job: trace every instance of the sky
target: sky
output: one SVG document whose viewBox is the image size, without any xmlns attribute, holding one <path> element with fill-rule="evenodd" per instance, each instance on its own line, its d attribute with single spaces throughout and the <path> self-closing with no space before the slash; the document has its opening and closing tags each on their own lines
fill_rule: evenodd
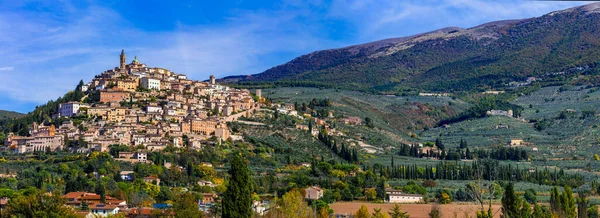
<svg viewBox="0 0 600 218">
<path fill-rule="evenodd" d="M 314 51 L 341 47 L 389 38 L 407 36 L 451 26 L 466 28 L 497 20 L 529 18 L 542 15 L 549 12 L 589 3 L 572 1 L 476 0 L 329 0 L 308 0 L 262 1 L 258 0 L 178 1 L 133 0 L 129 1 L 61 1 L 0 0 L 0 109 L 22 112 L 32 111 L 36 106 L 57 98 L 75 87 L 79 81 L 90 82 L 94 75 L 118 66 L 121 49 L 125 50 L 129 63 L 135 55 L 148 66 L 166 68 L 196 80 L 205 80 L 211 75 L 222 77 L 232 75 L 255 74 L 291 60 L 296 57 Z"/>
</svg>

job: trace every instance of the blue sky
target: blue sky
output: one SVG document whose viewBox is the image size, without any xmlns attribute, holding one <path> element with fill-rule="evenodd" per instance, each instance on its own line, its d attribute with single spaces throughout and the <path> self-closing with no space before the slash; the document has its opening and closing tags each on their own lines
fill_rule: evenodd
<svg viewBox="0 0 600 218">
<path fill-rule="evenodd" d="M 192 79 L 203 80 L 212 74 L 219 76 L 259 73 L 269 68 L 286 62 L 300 55 L 314 51 L 345 46 L 388 38 L 406 36 L 450 26 L 471 27 L 490 21 L 534 17 L 553 11 L 590 2 L 552 2 L 509 0 L 500 1 L 482 0 L 430 0 L 424 1 L 402 0 L 349 1 L 345 0 L 315 1 L 288 0 L 284 1 L 152 1 L 28 1 L 0 0 L 0 109 L 27 112 L 51 99 L 55 99 L 73 88 L 79 80 L 90 81 L 93 76 L 118 65 L 120 49 L 125 49 L 129 62 L 136 55 L 143 62 L 152 67 L 162 67 L 186 74 Z"/>
</svg>

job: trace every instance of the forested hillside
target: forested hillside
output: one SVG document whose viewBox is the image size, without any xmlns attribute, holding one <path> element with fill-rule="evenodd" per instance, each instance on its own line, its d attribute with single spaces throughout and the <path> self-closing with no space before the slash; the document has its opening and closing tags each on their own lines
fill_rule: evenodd
<svg viewBox="0 0 600 218">
<path fill-rule="evenodd" d="M 236 82 L 247 87 L 261 85 L 330 87 L 393 93 L 415 90 L 444 91 L 456 91 L 504 87 L 510 82 L 520 82 L 530 76 L 543 77 L 575 67 L 594 67 L 600 59 L 600 15 L 597 9 L 600 4 L 592 4 L 584 6 L 551 13 L 537 18 L 494 22 L 467 29 L 457 28 L 447 28 L 414 36 L 386 40 L 343 48 L 320 51 L 301 56 L 289 62 L 255 75 L 224 78 L 223 82 Z"/>
</svg>

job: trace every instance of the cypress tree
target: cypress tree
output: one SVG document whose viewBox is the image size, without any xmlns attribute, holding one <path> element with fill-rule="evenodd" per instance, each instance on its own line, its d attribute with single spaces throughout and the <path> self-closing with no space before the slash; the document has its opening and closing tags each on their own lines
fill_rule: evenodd
<svg viewBox="0 0 600 218">
<path fill-rule="evenodd" d="M 252 217 L 253 213 L 251 206 L 252 202 L 252 178 L 250 177 L 250 173 L 247 166 L 244 162 L 241 157 L 237 155 L 233 155 L 231 162 L 231 167 L 229 170 L 230 177 L 227 189 L 223 195 L 222 206 L 223 204 L 223 218 L 248 218 Z"/>
<path fill-rule="evenodd" d="M 509 183 L 505 189 L 505 191 L 502 200 L 502 218 L 520 218 L 520 206 L 521 204 L 519 198 L 515 195 L 514 191 L 514 187 L 513 183 Z"/>
</svg>

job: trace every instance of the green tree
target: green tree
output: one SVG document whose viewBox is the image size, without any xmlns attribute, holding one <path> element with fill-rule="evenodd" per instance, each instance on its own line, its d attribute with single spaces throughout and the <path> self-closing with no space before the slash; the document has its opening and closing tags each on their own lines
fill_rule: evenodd
<svg viewBox="0 0 600 218">
<path fill-rule="evenodd" d="M 525 192 L 524 197 L 527 202 L 531 204 L 536 204 L 537 202 L 537 194 L 535 190 L 533 189 L 527 189 Z"/>
<path fill-rule="evenodd" d="M 521 217 L 520 210 L 521 203 L 519 198 L 515 195 L 514 191 L 514 187 L 513 183 L 510 183 L 506 186 L 504 194 L 501 201 L 502 201 L 502 218 L 519 218 Z"/>
<path fill-rule="evenodd" d="M 445 149 L 445 146 L 440 138 L 437 138 L 435 142 L 435 145 L 438 149 L 443 150 Z"/>
<path fill-rule="evenodd" d="M 468 144 L 467 144 L 466 140 L 465 140 L 461 138 L 459 147 L 462 149 L 468 148 Z"/>
<path fill-rule="evenodd" d="M 312 210 L 304 200 L 304 198 L 301 193 L 297 190 L 293 189 L 293 190 L 283 195 L 279 203 L 280 208 L 285 218 L 299 218 L 312 217 Z"/>
<path fill-rule="evenodd" d="M 587 211 L 588 218 L 600 218 L 600 215 L 598 211 L 598 206 L 596 205 L 593 206 L 588 208 Z"/>
<path fill-rule="evenodd" d="M 238 154 L 233 154 L 231 161 L 231 167 L 228 172 L 230 177 L 228 182 L 227 189 L 223 195 L 223 218 L 252 218 L 253 212 L 251 208 L 253 188 L 252 186 L 253 182 L 246 164 Z"/>
<path fill-rule="evenodd" d="M 370 117 L 366 117 L 365 120 L 365 125 L 370 128 L 373 128 L 374 126 L 374 124 L 371 118 Z"/>
<path fill-rule="evenodd" d="M 565 213 L 567 218 L 576 218 L 577 215 L 576 210 L 576 201 L 573 196 L 572 189 L 568 186 L 566 186 L 562 195 L 561 196 L 561 205 Z"/>
<path fill-rule="evenodd" d="M 175 200 L 173 204 L 173 212 L 175 213 L 175 217 L 178 218 L 187 218 L 196 217 L 200 218 L 204 217 L 204 212 L 200 211 L 195 196 L 191 193 L 187 192 L 179 195 Z"/>
<path fill-rule="evenodd" d="M 409 218 L 410 216 L 405 212 L 401 211 L 401 206 L 398 204 L 394 204 L 394 207 L 392 207 L 390 212 L 388 212 L 391 218 Z"/>
<path fill-rule="evenodd" d="M 521 218 L 534 218 L 536 217 L 532 217 L 532 214 L 531 205 L 526 201 L 521 200 L 522 204 L 520 214 L 521 214 Z"/>
<path fill-rule="evenodd" d="M 577 203 L 577 211 L 579 211 L 577 218 L 588 218 L 588 216 L 587 211 L 589 207 L 589 203 L 587 199 L 583 193 L 580 193 L 578 198 L 576 199 Z"/>
<path fill-rule="evenodd" d="M 476 216 L 478 218 L 493 218 L 493 213 L 491 203 L 491 201 L 487 211 L 483 210 L 477 211 Z"/>
<path fill-rule="evenodd" d="M 534 209 L 532 215 L 532 217 L 537 218 L 552 218 L 552 214 L 550 210 L 545 206 L 541 206 L 537 204 L 535 206 L 534 204 Z"/>
<path fill-rule="evenodd" d="M 384 200 L 386 199 L 385 184 L 385 179 L 383 178 L 381 178 L 376 188 L 377 198 L 379 200 Z"/>
<path fill-rule="evenodd" d="M 106 203 L 106 189 L 104 184 L 100 181 L 99 180 L 95 190 L 96 194 L 100 195 L 100 202 L 102 203 Z"/>
<path fill-rule="evenodd" d="M 35 191 L 32 193 L 27 193 L 30 195 L 20 195 L 10 199 L 7 206 L 7 214 L 11 214 L 17 217 L 49 217 L 56 218 L 60 217 L 73 218 L 77 217 L 74 210 L 70 207 L 65 205 L 65 201 L 58 192 L 50 194 L 39 191 Z"/>
<path fill-rule="evenodd" d="M 361 206 L 358 211 L 354 214 L 354 218 L 370 218 L 370 215 L 368 209 L 365 205 L 361 205 Z"/>
<path fill-rule="evenodd" d="M 386 214 L 382 212 L 381 213 L 381 208 L 374 208 L 374 211 L 371 218 L 388 218 L 390 217 Z"/>
</svg>

